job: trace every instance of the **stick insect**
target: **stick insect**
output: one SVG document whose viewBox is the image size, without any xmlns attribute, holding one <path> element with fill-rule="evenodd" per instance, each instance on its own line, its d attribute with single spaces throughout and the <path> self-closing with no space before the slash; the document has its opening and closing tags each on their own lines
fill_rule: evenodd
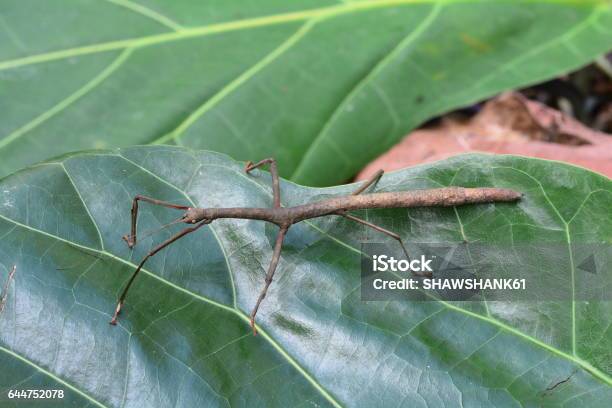
<svg viewBox="0 0 612 408">
<path fill-rule="evenodd" d="M 283 241 L 290 227 L 304 220 L 331 215 L 340 216 L 364 225 L 397 240 L 408 260 L 408 252 L 399 234 L 350 214 L 350 210 L 444 206 L 455 206 L 467 204 L 499 202 L 512 202 L 520 199 L 522 194 L 513 190 L 500 188 L 472 188 L 454 187 L 398 192 L 361 193 L 380 180 L 384 172 L 380 170 L 350 195 L 334 198 L 292 207 L 281 207 L 280 184 L 276 161 L 272 158 L 262 160 L 257 163 L 247 162 L 245 168 L 247 174 L 260 166 L 268 165 L 272 180 L 273 204 L 271 208 L 195 208 L 178 205 L 139 195 L 134 198 L 131 211 L 131 227 L 130 234 L 123 237 L 130 249 L 134 247 L 137 241 L 136 231 L 139 201 L 185 211 L 182 217 L 171 223 L 180 222 L 191 225 L 154 248 L 142 259 L 125 286 L 119 297 L 115 312 L 110 323 L 115 325 L 129 290 L 146 261 L 164 248 L 183 237 L 218 219 L 228 218 L 260 220 L 275 224 L 279 229 L 276 239 L 271 260 L 264 281 L 264 285 L 250 315 L 250 325 L 256 335 L 255 321 L 256 315 L 272 281 L 279 262 Z"/>
</svg>

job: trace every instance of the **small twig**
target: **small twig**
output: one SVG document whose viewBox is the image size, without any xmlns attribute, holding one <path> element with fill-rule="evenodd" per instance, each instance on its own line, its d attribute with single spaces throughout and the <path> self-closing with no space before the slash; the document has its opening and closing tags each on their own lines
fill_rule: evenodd
<svg viewBox="0 0 612 408">
<path fill-rule="evenodd" d="M 2 291 L 0 295 L 0 315 L 3 311 L 8 295 L 8 291 L 10 283 L 13 279 L 16 271 L 16 265 L 12 265 L 14 266 L 9 274 Z"/>
<path fill-rule="evenodd" d="M 259 167 L 269 164 L 272 180 L 273 208 L 194 208 L 178 205 L 139 195 L 134 198 L 132 205 L 130 234 L 123 237 L 131 249 L 137 241 L 136 231 L 139 200 L 174 209 L 186 210 L 185 214 L 177 221 L 195 225 L 181 231 L 155 248 L 144 257 L 128 281 L 119 298 L 114 315 L 110 323 L 115 325 L 130 287 L 146 261 L 162 249 L 184 236 L 217 219 L 228 218 L 260 220 L 275 224 L 279 229 L 271 261 L 265 279 L 265 284 L 250 315 L 250 325 L 256 335 L 255 318 L 259 307 L 266 295 L 278 265 L 284 237 L 291 226 L 304 220 L 331 215 L 341 216 L 362 224 L 397 240 L 408 258 L 408 252 L 399 234 L 393 232 L 349 214 L 351 210 L 390 208 L 430 207 L 435 206 L 455 206 L 467 204 L 518 201 L 523 195 L 513 190 L 500 188 L 471 188 L 453 187 L 424 190 L 361 194 L 380 179 L 383 174 L 382 169 L 350 195 L 287 208 L 281 207 L 280 182 L 275 160 L 270 158 L 257 163 L 247 162 L 245 169 L 246 174 Z"/>
<path fill-rule="evenodd" d="M 574 370 L 569 376 L 562 380 L 558 381 L 545 389 L 545 394 L 549 393 L 555 389 L 559 386 L 563 384 L 568 382 L 577 372 L 577 370 Z"/>
</svg>

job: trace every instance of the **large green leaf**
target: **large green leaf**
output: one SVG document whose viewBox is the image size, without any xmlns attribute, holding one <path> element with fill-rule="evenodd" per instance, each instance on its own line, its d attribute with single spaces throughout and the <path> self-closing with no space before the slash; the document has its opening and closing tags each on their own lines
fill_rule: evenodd
<svg viewBox="0 0 612 408">
<path fill-rule="evenodd" d="M 271 198 L 270 177 L 263 171 L 247 177 L 239 164 L 220 154 L 162 146 L 76 154 L 21 171 L 0 181 L 0 279 L 4 280 L 13 264 L 18 267 L 0 322 L 0 405 L 11 406 L 6 397 L 7 389 L 63 388 L 67 398 L 57 404 L 120 406 L 279 406 L 310 405 L 438 407 L 608 406 L 612 395 L 611 302 L 587 301 L 462 302 L 364 302 L 360 301 L 359 243 L 367 238 L 381 243 L 383 237 L 336 216 L 297 224 L 289 232 L 275 281 L 259 315 L 260 336 L 251 335 L 247 317 L 262 284 L 277 229 L 258 221 L 220 220 L 153 257 L 130 294 L 118 327 L 108 325 L 118 293 L 138 260 L 170 231 L 141 241 L 132 253 L 119 237 L 128 230 L 130 200 L 136 193 L 198 206 L 270 206 Z M 561 282 L 572 288 L 591 278 L 575 267 L 569 249 L 581 243 L 612 243 L 612 185 L 609 179 L 579 168 L 553 162 L 509 156 L 469 155 L 386 175 L 376 187 L 380 190 L 403 190 L 444 185 L 493 186 L 513 188 L 526 194 L 518 204 L 492 204 L 455 208 L 370 210 L 361 215 L 400 233 L 409 242 L 481 242 L 500 245 L 558 243 L 568 248 L 558 264 L 543 261 L 535 279 L 542 283 Z M 282 182 L 282 205 L 294 205 L 352 191 L 354 186 L 315 189 Z M 140 228 L 154 228 L 178 216 L 176 211 L 142 204 Z"/>
<path fill-rule="evenodd" d="M 341 183 L 422 121 L 451 108 L 477 101 L 501 90 L 540 81 L 584 64 L 612 47 L 612 11 L 608 0 L 530 0 L 526 1 L 438 0 L 394 0 L 342 2 L 322 0 L 235 2 L 230 1 L 100 0 L 3 0 L 0 9 L 0 176 L 30 164 L 68 151 L 164 142 L 224 152 L 238 159 L 253 160 L 275 155 L 286 178 L 311 186 Z"/>
</svg>

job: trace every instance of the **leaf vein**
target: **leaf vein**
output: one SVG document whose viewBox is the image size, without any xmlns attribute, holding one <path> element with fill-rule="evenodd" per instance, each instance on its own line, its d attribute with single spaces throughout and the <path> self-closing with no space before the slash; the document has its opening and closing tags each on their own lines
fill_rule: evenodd
<svg viewBox="0 0 612 408">
<path fill-rule="evenodd" d="M 211 225 L 208 225 L 224 256 L 230 280 L 233 297 L 233 305 L 236 306 L 237 302 L 235 285 L 233 277 L 233 271 L 228 258 L 226 250 L 215 228 Z M 155 178 L 166 185 L 183 195 L 188 202 L 194 207 L 196 207 L 196 205 L 191 198 L 183 191 L 176 186 L 162 178 L 156 174 L 124 156 L 120 154 L 117 156 L 120 157 L 124 160 Z M 199 166 L 194 173 L 193 178 L 201 166 Z"/>
<path fill-rule="evenodd" d="M 128 58 L 132 52 L 132 48 L 127 48 L 108 66 L 96 76 L 76 91 L 49 109 L 0 140 L 0 148 L 4 148 L 7 145 L 13 142 L 61 112 L 90 92 L 112 75 Z"/>
<path fill-rule="evenodd" d="M 163 143 L 171 139 L 175 139 L 179 144 L 179 139 L 183 132 L 207 112 L 214 108 L 217 104 L 243 84 L 252 79 L 255 75 L 277 59 L 303 38 L 310 30 L 316 22 L 316 20 L 310 20 L 304 24 L 276 48 L 224 87 L 191 114 L 173 131 L 152 143 Z"/>
<path fill-rule="evenodd" d="M 58 383 L 62 384 L 68 388 L 86 399 L 95 405 L 102 408 L 107 408 L 106 406 L 88 394 L 82 391 L 63 379 L 57 376 L 25 357 L 11 350 L 0 345 L 0 351 L 4 352 L 30 366 L 36 370 L 46 375 Z"/>
<path fill-rule="evenodd" d="M 131 11 L 154 21 L 162 25 L 175 31 L 180 31 L 184 28 L 179 24 L 168 17 L 141 4 L 127 0 L 105 0 L 108 2 L 130 10 Z"/>
<path fill-rule="evenodd" d="M 292 357 L 264 330 L 258 327 L 258 333 L 262 335 L 297 371 L 325 398 L 336 407 L 342 407 L 326 389 L 325 389 Z M 186 289 L 172 283 L 142 268 L 142 270 L 157 279 L 173 287 L 178 290 L 196 297 L 230 311 L 238 316 L 246 322 L 250 322 L 250 318 L 245 315 L 241 310 L 236 307 L 231 308 L 204 297 L 191 292 Z M 124 157 L 120 153 L 119 156 L 130 162 L 134 163 L 134 165 L 151 174 L 162 182 L 184 194 L 179 188 L 156 174 Z M 229 169 L 238 174 L 256 185 L 260 188 L 265 191 L 262 186 L 235 170 L 225 166 L 219 165 L 210 165 Z M 223 247 L 219 241 L 220 248 L 224 251 L 224 256 L 229 263 Z M 228 262 L 228 266 L 231 276 L 231 268 Z M 5 218 L 1 214 L 0 218 Z"/>
<path fill-rule="evenodd" d="M 459 3 L 470 4 L 487 2 L 485 0 L 367 0 L 359 2 L 349 2 L 337 5 L 300 11 L 265 16 L 182 29 L 182 31 L 119 40 L 94 44 L 48 52 L 0 62 L 0 70 L 82 55 L 132 47 L 141 47 L 224 32 L 287 23 L 295 21 L 301 21 L 319 17 L 334 16 L 371 9 L 414 4 L 444 4 Z M 595 5 L 606 4 L 603 0 L 523 0 L 527 3 L 533 2 L 548 3 L 564 3 L 576 5 Z"/>
<path fill-rule="evenodd" d="M 89 217 L 91 221 L 97 232 L 100 245 L 101 249 L 104 250 L 104 243 L 101 232 L 87 205 L 81 194 L 69 173 L 67 169 L 62 162 L 56 163 L 61 166 L 75 192 L 79 198 Z"/>
<path fill-rule="evenodd" d="M 491 317 L 481 315 L 462 308 L 445 301 L 439 300 L 440 303 L 451 310 L 468 315 L 506 330 L 514 334 L 574 363 L 578 365 L 589 372 L 594 376 L 612 386 L 612 380 L 609 376 L 578 356 L 573 354 L 569 354 L 563 351 L 545 343 L 540 340 L 529 335 L 498 320 Z M 331 235 L 327 232 L 322 230 L 312 223 L 305 221 L 303 222 L 343 246 L 359 254 L 363 254 L 360 250 Z M 205 164 L 208 166 L 221 167 L 233 171 L 256 185 L 264 191 L 267 191 L 255 181 L 250 179 L 234 169 L 230 167 L 217 164 Z M 498 166 L 493 168 L 508 168 L 514 170 L 520 171 L 528 176 L 541 185 L 539 181 L 529 174 L 518 169 Z M 549 199 L 550 206 L 553 203 Z"/>
<path fill-rule="evenodd" d="M 383 56 L 375 66 L 349 91 L 329 118 L 323 125 L 320 131 L 303 155 L 290 179 L 294 180 L 301 175 L 306 164 L 310 160 L 313 153 L 319 145 L 325 141 L 324 137 L 336 118 L 340 115 L 347 103 L 380 73 L 384 70 L 387 65 L 399 54 L 406 48 L 413 43 L 433 24 L 443 7 L 443 3 L 436 3 L 429 13 L 418 26 L 407 35 L 401 39 L 397 45 L 387 54 Z"/>
</svg>

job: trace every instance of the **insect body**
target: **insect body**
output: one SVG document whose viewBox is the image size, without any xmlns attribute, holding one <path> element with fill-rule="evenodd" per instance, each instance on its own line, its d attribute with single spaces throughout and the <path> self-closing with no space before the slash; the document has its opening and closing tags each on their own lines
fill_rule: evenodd
<svg viewBox="0 0 612 408">
<path fill-rule="evenodd" d="M 329 199 L 293 207 L 280 207 L 280 184 L 275 159 L 266 159 L 254 164 L 249 161 L 244 169 L 247 173 L 265 164 L 269 164 L 272 178 L 273 204 L 272 208 L 193 208 L 174 204 L 142 196 L 136 196 L 133 200 L 131 215 L 131 230 L 129 235 L 123 237 L 131 249 L 136 243 L 136 230 L 139 200 L 149 203 L 186 211 L 178 221 L 191 225 L 157 246 L 144 257 L 128 281 L 120 296 L 111 324 L 115 324 L 130 287 L 147 259 L 180 238 L 218 219 L 229 218 L 261 220 L 275 224 L 279 227 L 271 261 L 265 279 L 265 284 L 250 315 L 250 322 L 255 335 L 255 317 L 271 283 L 279 261 L 283 242 L 289 228 L 293 225 L 307 219 L 331 215 L 341 216 L 362 224 L 394 238 L 401 246 L 407 258 L 410 258 L 400 235 L 350 214 L 350 210 L 389 208 L 427 207 L 436 206 L 453 206 L 478 203 L 499 202 L 512 202 L 520 199 L 522 194 L 513 190 L 500 188 L 469 188 L 455 187 L 399 192 L 390 192 L 361 194 L 370 186 L 378 181 L 383 175 L 382 169 L 378 172 L 351 195 Z"/>
</svg>

